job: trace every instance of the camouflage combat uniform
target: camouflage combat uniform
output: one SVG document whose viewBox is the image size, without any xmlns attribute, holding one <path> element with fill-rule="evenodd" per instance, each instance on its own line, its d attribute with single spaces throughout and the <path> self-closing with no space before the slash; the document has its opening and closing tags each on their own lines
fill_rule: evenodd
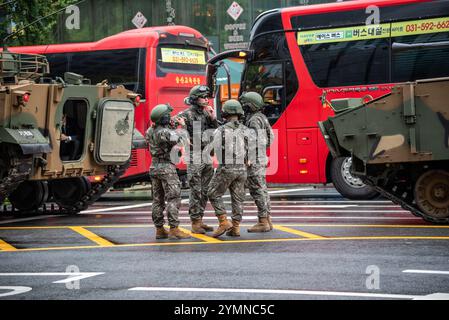
<svg viewBox="0 0 449 320">
<path fill-rule="evenodd" d="M 226 211 L 222 197 L 229 188 L 232 206 L 232 220 L 238 222 L 242 221 L 243 205 L 245 198 L 245 183 L 247 176 L 247 154 L 248 143 L 246 137 L 248 128 L 238 121 L 228 122 L 217 129 L 214 135 L 213 144 L 219 162 L 219 166 L 209 186 L 208 196 L 217 216 L 226 215 Z M 231 154 L 232 161 L 230 164 L 226 156 Z M 230 138 L 234 141 L 229 142 Z"/>
<path fill-rule="evenodd" d="M 150 176 L 152 181 L 153 193 L 153 203 L 152 216 L 154 224 L 158 228 L 164 227 L 164 217 L 163 212 L 167 207 L 167 215 L 170 228 L 177 228 L 179 224 L 178 214 L 181 203 L 181 186 L 175 165 L 171 162 L 170 153 L 173 147 L 178 144 L 181 138 L 176 131 L 169 128 L 168 126 L 157 125 L 148 129 L 145 137 L 149 145 L 152 158 L 152 163 L 150 169 Z"/>
<path fill-rule="evenodd" d="M 192 145 L 190 150 L 187 168 L 188 181 L 190 189 L 189 210 L 189 215 L 192 220 L 203 219 L 205 209 L 207 202 L 207 190 L 214 173 L 214 169 L 212 163 L 205 163 L 202 158 L 202 154 L 209 141 L 203 137 L 204 131 L 218 128 L 218 123 L 216 119 L 212 119 L 209 113 L 200 106 L 194 105 L 177 116 L 185 119 L 187 130 L 189 134 Z M 201 149 L 194 144 L 201 141 Z"/>
<path fill-rule="evenodd" d="M 252 154 L 250 166 L 248 168 L 248 178 L 246 184 L 252 198 L 253 198 L 258 209 L 258 218 L 267 218 L 270 214 L 271 205 L 266 180 L 266 167 L 268 162 L 268 158 L 266 155 L 266 148 L 269 147 L 273 140 L 274 135 L 270 124 L 265 115 L 261 111 L 247 114 L 245 121 L 245 125 L 251 130 L 251 129 L 255 131 L 254 135 L 250 135 L 253 137 L 257 137 L 257 142 L 250 144 L 254 147 L 250 150 Z M 263 150 L 258 150 L 257 147 L 263 147 Z"/>
</svg>

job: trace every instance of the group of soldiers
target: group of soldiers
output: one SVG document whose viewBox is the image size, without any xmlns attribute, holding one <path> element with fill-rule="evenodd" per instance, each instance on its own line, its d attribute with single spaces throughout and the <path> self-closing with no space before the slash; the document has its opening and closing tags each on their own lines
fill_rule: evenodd
<svg viewBox="0 0 449 320">
<path fill-rule="evenodd" d="M 249 229 L 248 232 L 270 232 L 273 228 L 270 215 L 270 202 L 266 181 L 266 169 L 268 161 L 266 150 L 274 139 L 273 131 L 267 118 L 262 112 L 264 105 L 263 99 L 258 93 L 252 92 L 244 93 L 239 100 L 227 100 L 222 107 L 223 125 L 218 121 L 214 110 L 209 104 L 209 88 L 205 86 L 194 86 L 185 102 L 191 107 L 172 118 L 173 108 L 167 104 L 157 105 L 151 112 L 152 125 L 146 133 L 146 138 L 152 157 L 152 164 L 150 170 L 153 192 L 152 218 L 156 229 L 156 239 L 185 239 L 191 236 L 179 229 L 178 215 L 181 202 L 181 185 L 173 158 L 187 144 L 187 176 L 190 189 L 189 214 L 192 224 L 191 233 L 196 234 L 205 234 L 212 231 L 215 238 L 225 235 L 239 238 L 245 197 L 245 187 L 247 187 L 258 209 L 258 223 Z M 215 231 L 203 221 L 206 205 L 209 200 L 220 223 Z M 232 209 L 232 221 L 228 220 L 223 196 L 228 189 L 230 193 Z M 166 208 L 170 231 L 164 228 L 164 212 Z M 213 156 L 218 160 L 218 168 L 214 171 Z M 251 154 L 258 155 L 251 158 Z"/>
</svg>

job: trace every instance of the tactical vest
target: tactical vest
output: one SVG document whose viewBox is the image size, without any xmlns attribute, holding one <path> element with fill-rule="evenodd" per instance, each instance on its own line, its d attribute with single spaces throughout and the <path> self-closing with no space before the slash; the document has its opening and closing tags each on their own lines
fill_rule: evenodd
<svg viewBox="0 0 449 320">
<path fill-rule="evenodd" d="M 165 162 L 170 162 L 170 153 L 172 149 L 176 142 L 170 140 L 170 136 L 174 133 L 169 129 L 165 127 L 159 126 L 149 128 L 146 134 L 146 138 L 149 144 L 150 152 L 154 162 L 165 163 Z"/>
</svg>

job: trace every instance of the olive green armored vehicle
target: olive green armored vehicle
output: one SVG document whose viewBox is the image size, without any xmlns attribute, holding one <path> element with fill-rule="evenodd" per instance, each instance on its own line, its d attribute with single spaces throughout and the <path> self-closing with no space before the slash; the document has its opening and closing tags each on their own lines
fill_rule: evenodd
<svg viewBox="0 0 449 320">
<path fill-rule="evenodd" d="M 366 103 L 361 99 L 347 99 L 331 101 L 337 115 L 320 124 L 320 128 L 331 151 L 334 156 L 352 156 L 353 162 L 352 171 L 366 183 L 373 186 L 386 197 L 427 221 L 439 224 L 449 224 L 449 78 L 424 80 L 396 85 L 390 94 Z"/>
<path fill-rule="evenodd" d="M 48 62 L 44 56 L 11 53 L 7 51 L 0 52 L 0 205 L 7 198 L 14 211 L 32 212 L 46 208 L 46 203 L 54 205 L 64 212 L 75 213 L 85 209 L 110 188 L 127 169 L 131 154 L 134 125 L 134 109 L 139 100 L 138 95 L 127 90 L 122 86 L 111 85 L 106 82 L 94 85 L 80 75 L 67 72 L 64 78 L 51 79 L 46 76 L 49 72 Z M 89 176 L 103 176 L 102 181 L 95 184 L 90 183 Z"/>
</svg>

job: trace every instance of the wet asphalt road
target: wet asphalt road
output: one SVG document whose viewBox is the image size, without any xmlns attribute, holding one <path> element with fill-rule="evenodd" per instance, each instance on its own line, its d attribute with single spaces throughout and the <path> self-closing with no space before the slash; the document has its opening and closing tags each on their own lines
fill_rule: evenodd
<svg viewBox="0 0 449 320">
<path fill-rule="evenodd" d="M 237 239 L 224 236 L 218 240 L 203 236 L 181 241 L 155 240 L 150 218 L 151 200 L 145 199 L 146 193 L 112 193 L 87 211 L 77 216 L 46 215 L 35 217 L 0 216 L 0 299 L 174 299 L 186 300 L 207 299 L 218 300 L 241 299 L 245 300 L 288 299 L 449 299 L 449 226 L 432 226 L 388 201 L 381 199 L 361 202 L 344 200 L 332 189 L 315 189 L 300 187 L 287 189 L 271 189 L 274 232 L 262 234 L 249 234 L 245 230 L 256 222 L 256 207 L 247 199 L 241 237 Z M 186 198 L 183 202 L 180 216 L 183 227 L 189 229 Z M 216 219 L 209 204 L 205 219 L 208 224 L 216 225 Z"/>
</svg>

